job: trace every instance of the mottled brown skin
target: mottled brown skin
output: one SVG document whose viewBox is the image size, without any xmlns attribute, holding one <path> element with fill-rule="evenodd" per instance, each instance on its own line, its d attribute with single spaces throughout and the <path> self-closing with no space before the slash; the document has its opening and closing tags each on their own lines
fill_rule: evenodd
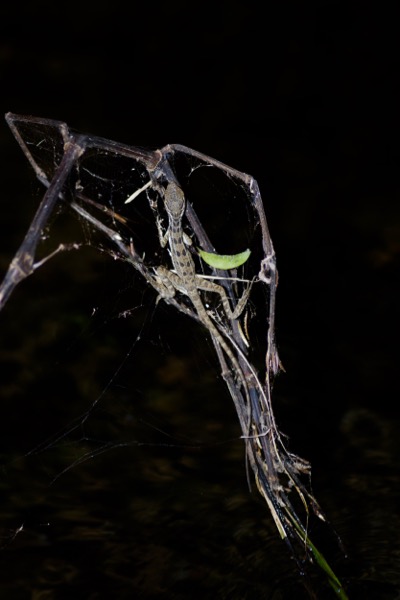
<svg viewBox="0 0 400 600">
<path fill-rule="evenodd" d="M 217 293 L 221 298 L 226 316 L 230 319 L 237 319 L 243 310 L 249 294 L 250 290 L 247 290 L 237 305 L 234 311 L 231 310 L 224 288 L 197 275 L 195 269 L 195 265 L 184 241 L 184 234 L 181 221 L 185 211 L 185 198 L 182 190 L 176 183 L 169 183 L 166 189 L 164 201 L 169 223 L 168 230 L 163 245 L 168 239 L 172 262 L 175 272 L 170 271 L 164 267 L 158 267 L 157 272 L 164 289 L 160 289 L 160 297 L 174 297 L 176 290 L 188 296 L 200 320 L 224 351 L 230 360 L 236 372 L 244 383 L 242 371 L 237 360 L 232 351 L 210 318 L 200 296 L 199 290 Z"/>
</svg>

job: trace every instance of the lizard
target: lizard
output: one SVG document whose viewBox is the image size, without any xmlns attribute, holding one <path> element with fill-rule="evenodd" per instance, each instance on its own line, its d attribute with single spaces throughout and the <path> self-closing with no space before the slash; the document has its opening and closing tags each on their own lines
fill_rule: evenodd
<svg viewBox="0 0 400 600">
<path fill-rule="evenodd" d="M 161 298 L 172 298 L 178 290 L 190 299 L 199 320 L 207 329 L 213 338 L 226 354 L 243 385 L 247 396 L 247 387 L 242 370 L 237 359 L 220 332 L 211 319 L 203 303 L 199 290 L 217 293 L 221 299 L 224 311 L 228 319 L 237 319 L 243 311 L 249 295 L 251 286 L 245 291 L 234 310 L 232 310 L 224 288 L 216 283 L 205 280 L 196 273 L 194 262 L 185 242 L 185 234 L 182 225 L 182 220 L 186 206 L 185 196 L 181 188 L 174 182 L 170 181 L 165 190 L 164 203 L 168 218 L 168 228 L 164 236 L 160 236 L 161 245 L 165 247 L 168 242 L 174 272 L 161 265 L 155 270 L 160 283 L 159 292 Z"/>
</svg>

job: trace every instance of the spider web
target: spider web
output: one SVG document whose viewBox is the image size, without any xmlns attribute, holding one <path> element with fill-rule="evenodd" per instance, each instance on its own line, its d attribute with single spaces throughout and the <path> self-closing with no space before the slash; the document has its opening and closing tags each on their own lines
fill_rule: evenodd
<svg viewBox="0 0 400 600">
<path fill-rule="evenodd" d="M 188 148 L 175 145 L 151 152 L 88 136 L 72 137 L 64 123 L 23 118 L 14 132 L 40 181 L 50 189 L 40 207 L 47 211 L 46 226 L 41 228 L 42 252 L 39 256 L 27 237 L 17 258 L 11 264 L 11 274 L 24 270 L 25 257 L 36 256 L 32 267 L 28 264 L 25 275 L 43 266 L 48 259 L 65 250 L 93 248 L 112 259 L 123 271 L 112 283 L 107 278 L 106 295 L 114 303 L 113 311 L 106 317 L 99 315 L 103 325 L 112 315 L 135 326 L 136 332 L 130 333 L 123 357 L 116 364 L 88 409 L 28 453 L 34 456 L 61 446 L 67 448 L 67 465 L 57 469 L 52 480 L 95 457 L 118 447 L 139 446 L 193 447 L 193 439 L 197 439 L 185 425 L 178 434 L 138 418 L 138 423 L 164 439 L 121 439 L 119 431 L 110 436 L 109 407 L 119 378 L 129 372 L 137 386 L 137 373 L 132 374 L 130 365 L 148 352 L 148 378 L 155 368 L 154 350 L 175 345 L 182 354 L 200 332 L 212 338 L 225 382 L 234 401 L 249 464 L 255 475 L 258 489 L 266 501 L 281 536 L 291 548 L 294 541 L 312 554 L 328 576 L 330 583 L 342 593 L 340 583 L 308 537 L 309 506 L 318 518 L 324 519 L 318 505 L 301 478 L 309 475 L 309 463 L 288 452 L 275 423 L 270 395 L 273 378 L 280 368 L 274 337 L 274 323 L 276 274 L 273 250 L 256 182 L 251 178 Z M 187 293 L 178 287 L 175 295 L 156 302 L 159 285 L 157 267 L 164 265 L 172 269 L 170 252 L 160 244 L 161 234 L 167 229 L 168 217 L 164 204 L 165 184 L 177 181 L 187 202 L 182 229 L 192 242 L 190 247 L 196 275 L 218 279 L 233 305 L 255 279 L 243 319 L 227 319 L 217 294 L 201 292 L 201 301 L 215 325 L 205 325 Z M 250 249 L 250 259 L 237 269 L 222 272 L 200 260 L 197 247 L 230 255 Z M 83 241 L 76 241 L 74 232 L 67 241 L 55 244 L 50 222 L 68 213 L 73 212 L 83 231 Z M 94 415 L 103 417 L 106 434 L 90 433 Z M 48 211 L 46 199 L 60 178 L 54 211 Z M 134 298 L 124 308 L 122 290 L 132 291 Z M 192 363 L 187 379 L 195 382 L 191 390 L 199 390 Z M 198 403 L 194 394 L 194 407 L 202 407 L 200 391 Z M 201 322 L 196 331 L 188 318 Z M 305 519 L 298 518 L 298 508 L 305 512 Z M 143 340 L 154 349 L 152 353 L 143 345 Z M 105 304 L 96 302 L 94 313 L 98 319 L 97 307 Z M 123 400 L 133 402 L 130 392 Z M 183 424 L 180 416 L 175 423 Z"/>
<path fill-rule="evenodd" d="M 149 175 L 141 162 L 124 154 L 120 144 L 113 150 L 108 142 L 107 149 L 90 149 L 75 163 L 63 188 L 62 197 L 43 230 L 35 261 L 42 266 L 35 275 L 55 272 L 56 279 L 60 264 L 66 263 L 78 279 L 94 279 L 95 275 L 83 273 L 80 268 L 105 272 L 96 276 L 100 297 L 86 308 L 91 314 L 77 340 L 69 339 L 68 349 L 59 351 L 74 372 L 79 373 L 73 355 L 86 362 L 79 349 L 86 345 L 85 338 L 102 337 L 102 332 L 114 327 L 125 340 L 116 356 L 111 357 L 106 377 L 100 377 L 101 384 L 84 385 L 91 392 L 78 394 L 86 409 L 77 413 L 75 418 L 42 440 L 29 436 L 34 446 L 27 453 L 32 456 L 64 448 L 62 466 L 53 466 L 51 478 L 56 478 L 69 469 L 104 452 L 125 445 L 193 446 L 193 436 L 188 419 L 177 418 L 159 423 L 157 415 L 142 406 L 144 417 L 131 417 L 139 412 L 140 383 L 134 385 L 138 374 L 131 364 L 142 363 L 139 356 L 149 352 L 148 379 L 173 350 L 178 356 L 202 346 L 204 336 L 199 325 L 192 326 L 187 318 L 156 302 L 157 294 L 129 264 L 110 236 L 99 230 L 98 222 L 117 234 L 127 248 L 133 247 L 150 268 L 169 261 L 168 251 L 161 249 L 155 219 L 160 219 L 165 229 L 167 219 L 161 202 L 152 189 L 146 189 L 127 204 L 126 199 L 145 186 Z M 250 246 L 252 257 L 238 272 L 238 279 L 245 280 L 236 284 L 239 293 L 245 288 L 250 276 L 250 265 L 254 271 L 258 265 L 256 239 L 257 223 L 254 212 L 249 205 L 244 188 L 214 166 L 182 152 L 177 152 L 173 158 L 173 166 L 201 221 L 207 223 L 207 231 L 219 254 L 235 254 Z M 37 123 L 29 122 L 19 124 L 19 132 L 30 153 L 31 161 L 40 180 L 47 186 L 60 164 L 64 154 L 65 134 L 62 123 Z M 113 411 L 124 410 L 136 423 L 137 432 L 121 440 L 121 430 L 101 436 L 101 423 L 110 416 L 110 405 Z M 211 368 L 217 386 L 219 377 L 210 341 L 203 350 L 203 366 L 190 365 L 197 371 Z M 251 301 L 246 319 L 248 328 L 253 327 L 260 339 L 267 335 Z M 127 391 L 119 402 L 115 400 L 115 391 L 123 378 Z M 172 341 L 183 319 L 189 334 Z M 60 246 L 72 251 L 46 263 L 46 258 L 57 252 Z M 209 294 L 204 298 L 210 310 L 218 310 L 216 298 Z M 231 409 L 222 381 L 219 386 L 223 401 Z M 205 434 L 196 430 L 196 446 L 204 443 Z M 188 416 L 199 413 L 200 402 L 195 409 L 187 404 Z M 73 201 L 78 201 L 83 213 L 70 209 Z M 208 271 L 197 257 L 194 250 L 198 270 Z M 89 357 L 95 360 L 97 349 L 87 349 Z M 193 237 L 190 226 L 185 223 L 186 232 Z M 182 296 L 182 304 L 189 306 L 188 300 Z M 44 284 L 41 294 L 46 296 L 46 288 Z M 61 293 L 74 295 L 66 289 Z M 262 350 L 258 360 L 262 364 Z"/>
</svg>

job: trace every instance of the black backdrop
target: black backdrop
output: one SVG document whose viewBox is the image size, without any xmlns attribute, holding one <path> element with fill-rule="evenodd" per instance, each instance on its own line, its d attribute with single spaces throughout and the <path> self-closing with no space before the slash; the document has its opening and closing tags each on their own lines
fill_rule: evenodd
<svg viewBox="0 0 400 600">
<path fill-rule="evenodd" d="M 292 437 L 294 449 L 312 459 L 314 466 L 314 484 L 329 477 L 329 471 L 351 464 L 348 474 L 363 472 L 365 488 L 375 488 L 377 472 L 388 474 L 387 495 L 398 493 L 396 426 L 399 418 L 397 356 L 399 288 L 398 283 L 399 239 L 398 165 L 399 101 L 397 90 L 399 51 L 394 15 L 377 5 L 330 1 L 313 6 L 300 3 L 258 6 L 253 2 L 221 2 L 192 4 L 176 1 L 160 3 L 115 2 L 24 3 L 2 6 L 0 28 L 0 113 L 9 111 L 63 120 L 76 129 L 134 145 L 159 146 L 174 142 L 188 145 L 254 176 L 260 186 L 277 255 L 280 275 L 277 322 L 278 343 L 286 372 L 277 385 L 276 409 L 282 429 Z M 2 197 L 5 208 L 0 213 L 2 237 L 1 266 L 4 271 L 33 213 L 32 184 L 25 161 L 4 121 L 0 125 Z M 367 551 L 371 563 L 387 564 L 385 535 L 382 531 Z M 377 491 L 370 498 L 371 510 L 383 501 Z M 351 505 L 351 498 L 342 493 L 338 502 Z M 385 465 L 370 457 L 385 453 Z M 8 429 L 7 413 L 2 416 L 2 428 Z M 357 451 L 352 445 L 352 438 L 360 440 Z M 18 291 L 20 306 L 24 303 L 23 291 Z M 334 503 L 335 487 L 332 483 L 330 499 Z M 332 456 L 340 456 L 339 467 Z"/>
</svg>

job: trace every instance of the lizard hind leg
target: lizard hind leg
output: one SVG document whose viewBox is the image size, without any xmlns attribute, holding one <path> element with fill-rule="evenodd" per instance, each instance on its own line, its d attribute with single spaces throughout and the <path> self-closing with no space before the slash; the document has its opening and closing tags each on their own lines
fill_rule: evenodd
<svg viewBox="0 0 400 600">
<path fill-rule="evenodd" d="M 221 300 L 226 317 L 231 320 L 237 319 L 242 313 L 247 303 L 251 291 L 252 283 L 254 282 L 251 282 L 232 311 L 229 300 L 225 290 L 222 286 L 211 281 L 203 279 L 201 276 L 197 276 L 197 287 L 201 290 L 218 294 Z"/>
<path fill-rule="evenodd" d="M 156 270 L 155 286 L 159 294 L 157 298 L 156 303 L 157 303 L 162 299 L 173 298 L 176 292 L 176 288 L 171 280 L 171 274 L 169 270 L 162 266 L 158 266 Z"/>
</svg>

